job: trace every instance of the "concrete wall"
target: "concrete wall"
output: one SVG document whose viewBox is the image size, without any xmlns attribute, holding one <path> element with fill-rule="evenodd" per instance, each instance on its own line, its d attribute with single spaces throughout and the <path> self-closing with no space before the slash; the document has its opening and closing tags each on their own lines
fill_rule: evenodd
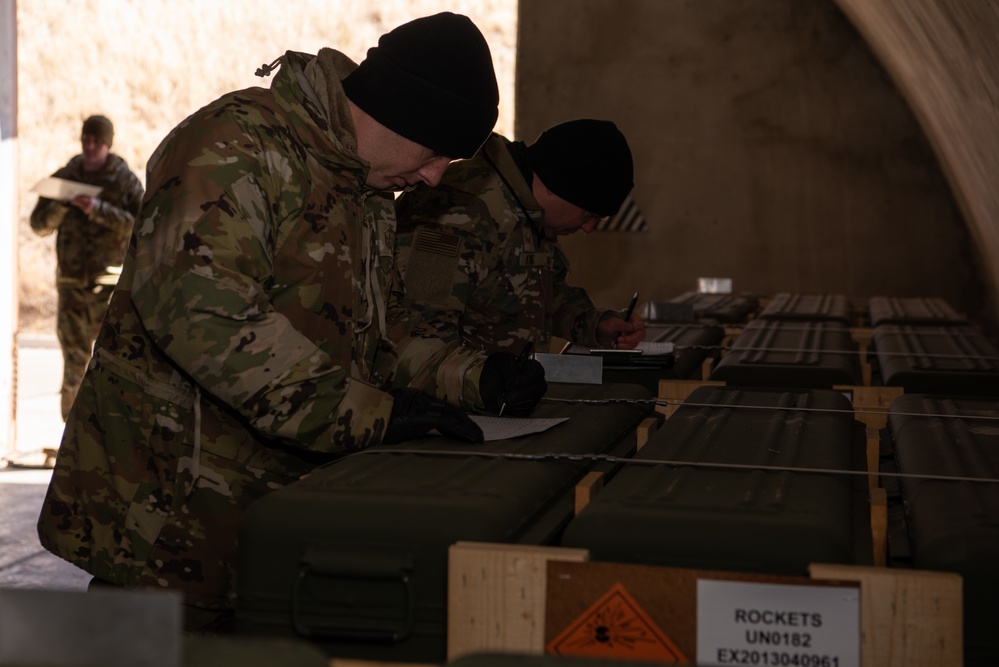
<svg viewBox="0 0 999 667">
<path fill-rule="evenodd" d="M 954 2 L 950 0 L 835 0 L 871 46 L 909 103 L 939 158 L 980 254 L 988 259 L 983 265 L 985 277 L 990 286 L 991 317 L 996 317 L 995 306 L 999 292 L 999 112 L 999 1 Z"/>
<path fill-rule="evenodd" d="M 528 142 L 547 126 L 572 117 L 603 117 L 615 120 L 630 139 L 636 159 L 635 199 L 651 225 L 649 232 L 578 234 L 563 241 L 572 262 L 572 281 L 587 288 L 600 306 L 623 307 L 632 291 L 640 289 L 643 300 L 662 300 L 695 287 L 698 276 L 731 276 L 736 291 L 769 294 L 783 291 L 844 293 L 859 300 L 875 295 L 941 296 L 972 316 L 982 317 L 986 291 L 980 259 L 936 156 L 908 104 L 860 34 L 831 0 L 525 0 L 520 3 L 515 132 Z"/>
</svg>

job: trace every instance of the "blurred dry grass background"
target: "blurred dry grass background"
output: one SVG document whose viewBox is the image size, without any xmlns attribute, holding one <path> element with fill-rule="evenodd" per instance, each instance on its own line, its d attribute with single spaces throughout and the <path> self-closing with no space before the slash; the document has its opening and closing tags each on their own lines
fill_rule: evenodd
<svg viewBox="0 0 999 667">
<path fill-rule="evenodd" d="M 29 187 L 80 152 L 79 135 L 82 120 L 94 112 L 107 115 L 116 124 L 113 150 L 125 159 L 144 184 L 146 160 L 164 136 L 186 116 L 226 92 L 252 86 L 270 86 L 270 80 L 253 76 L 256 68 L 289 50 L 313 53 L 328 45 L 359 61 L 382 33 L 408 20 L 445 10 L 467 15 L 480 27 L 491 47 L 502 101 L 496 130 L 510 137 L 513 129 L 513 98 L 517 21 L 517 0 L 225 0 L 22 0 L 17 3 L 19 276 L 20 331 L 54 333 L 55 311 L 54 237 L 38 238 L 30 229 L 28 218 L 37 199 Z"/>
</svg>

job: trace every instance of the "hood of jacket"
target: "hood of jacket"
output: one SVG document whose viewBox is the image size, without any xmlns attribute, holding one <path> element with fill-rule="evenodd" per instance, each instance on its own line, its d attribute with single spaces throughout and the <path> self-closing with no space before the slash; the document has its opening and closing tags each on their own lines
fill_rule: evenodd
<svg viewBox="0 0 999 667">
<path fill-rule="evenodd" d="M 325 47 L 316 55 L 288 51 L 273 63 L 258 70 L 258 75 L 265 75 L 279 65 L 280 69 L 270 86 L 276 101 L 290 117 L 303 120 L 293 124 L 293 129 L 302 143 L 308 146 L 319 161 L 328 164 L 361 170 L 362 183 L 370 166 L 357 153 L 356 131 L 341 80 L 358 66 L 342 53 Z"/>
</svg>

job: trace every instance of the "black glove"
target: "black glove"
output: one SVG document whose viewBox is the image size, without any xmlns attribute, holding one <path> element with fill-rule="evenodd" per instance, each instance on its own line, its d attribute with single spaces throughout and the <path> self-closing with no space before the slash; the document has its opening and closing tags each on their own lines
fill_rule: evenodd
<svg viewBox="0 0 999 667">
<path fill-rule="evenodd" d="M 488 411 L 498 414 L 504 405 L 503 416 L 516 416 L 525 417 L 531 414 L 547 390 L 543 366 L 534 359 L 520 359 L 508 353 L 492 353 L 486 359 L 480 378 L 479 391 L 485 407 Z"/>
<path fill-rule="evenodd" d="M 483 434 L 479 426 L 474 422 L 459 408 L 417 389 L 409 388 L 399 388 L 389 392 L 395 399 L 382 444 L 393 444 L 417 438 L 426 434 L 435 427 L 443 436 L 479 443 L 483 441 Z"/>
</svg>

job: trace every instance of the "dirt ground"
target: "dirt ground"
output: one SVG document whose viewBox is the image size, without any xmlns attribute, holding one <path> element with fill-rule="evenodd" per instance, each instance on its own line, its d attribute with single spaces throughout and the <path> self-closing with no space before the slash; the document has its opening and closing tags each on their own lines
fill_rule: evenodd
<svg viewBox="0 0 999 667">
<path fill-rule="evenodd" d="M 21 332 L 53 332 L 55 319 L 54 237 L 38 238 L 31 230 L 27 219 L 37 199 L 29 190 L 39 179 L 52 173 L 80 150 L 79 136 L 82 120 L 93 113 L 105 114 L 116 124 L 113 151 L 123 157 L 144 183 L 147 158 L 162 139 L 183 118 L 227 91 L 270 83 L 253 75 L 256 68 L 290 50 L 314 53 L 324 46 L 338 49 L 358 62 L 381 34 L 410 19 L 446 10 L 468 15 L 484 33 L 492 51 L 502 100 L 496 130 L 509 136 L 513 128 L 513 93 L 518 0 L 294 0 L 282 3 L 268 0 L 74 0 L 33 0 L 17 3 L 19 275 L 20 327 Z"/>
</svg>

